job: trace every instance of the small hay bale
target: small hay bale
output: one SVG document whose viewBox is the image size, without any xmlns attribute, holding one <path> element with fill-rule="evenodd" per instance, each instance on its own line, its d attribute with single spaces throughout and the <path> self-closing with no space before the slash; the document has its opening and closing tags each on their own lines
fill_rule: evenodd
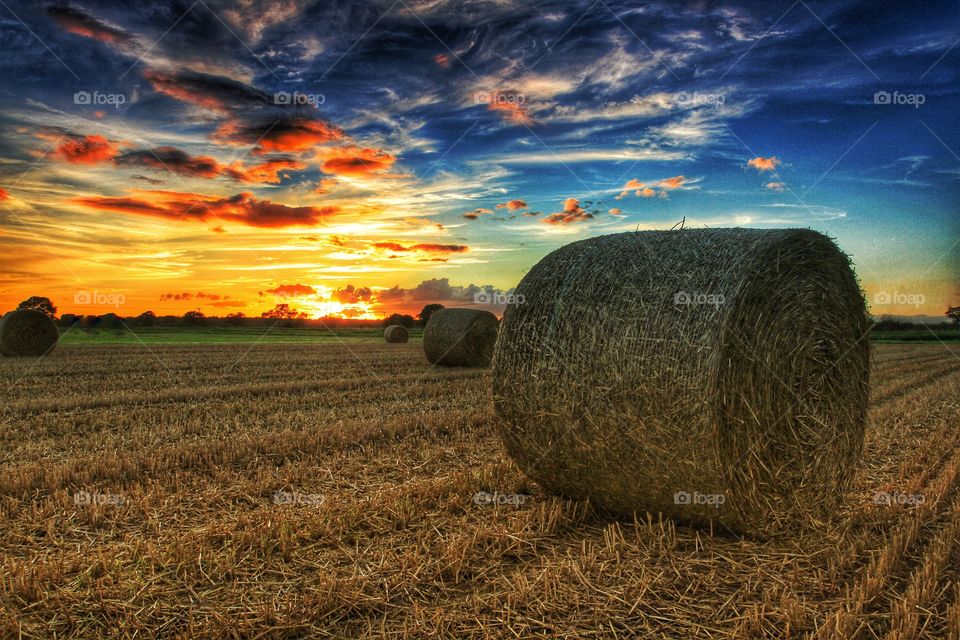
<svg viewBox="0 0 960 640">
<path fill-rule="evenodd" d="M 409 336 L 408 330 L 403 325 L 391 325 L 386 328 L 384 332 L 384 337 L 387 343 L 404 343 L 408 342 Z"/>
<path fill-rule="evenodd" d="M 712 524 L 760 537 L 831 519 L 863 446 L 869 383 L 868 321 L 863 296 L 847 257 L 825 236 L 810 230 L 716 229 L 614 234 L 573 243 L 546 256 L 524 278 L 515 292 L 525 302 L 506 309 L 492 369 L 495 410 L 506 450 L 528 475 L 556 494 L 589 500 L 610 512 L 628 516 L 659 512 L 692 525 Z"/>
<path fill-rule="evenodd" d="M 42 312 L 31 309 L 21 309 L 9 312 L 0 319 L 0 351 L 5 357 L 30 356 L 37 357 L 45 355 L 57 344 L 59 337 L 59 332 L 53 320 Z"/>
<path fill-rule="evenodd" d="M 431 315 L 423 333 L 423 345 L 425 354 L 430 364 L 446 366 L 485 367 L 490 365 L 497 337 L 499 321 L 492 313 L 477 309 L 455 308 L 445 308 L 436 311 Z"/>
</svg>

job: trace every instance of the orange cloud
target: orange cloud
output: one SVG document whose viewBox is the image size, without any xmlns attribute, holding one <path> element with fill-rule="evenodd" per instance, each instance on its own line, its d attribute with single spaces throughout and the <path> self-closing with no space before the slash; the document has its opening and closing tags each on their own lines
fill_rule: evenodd
<svg viewBox="0 0 960 640">
<path fill-rule="evenodd" d="M 0 188 L 0 202 L 7 200 L 10 198 L 9 191 L 6 189 Z"/>
<path fill-rule="evenodd" d="M 264 200 L 258 200 L 249 193 L 241 193 L 231 197 L 222 198 L 197 194 L 165 191 L 135 191 L 137 197 L 104 197 L 96 196 L 74 199 L 74 203 L 99 210 L 144 215 L 173 220 L 187 220 L 204 221 L 213 218 L 241 223 L 252 227 L 271 228 L 302 225 L 311 226 L 328 217 L 337 213 L 337 207 L 293 207 Z"/>
<path fill-rule="evenodd" d="M 118 166 L 143 166 L 191 177 L 210 179 L 222 176 L 226 176 L 240 182 L 276 184 L 280 183 L 284 171 L 305 169 L 306 165 L 287 157 L 270 159 L 265 162 L 248 168 L 239 160 L 227 167 L 223 166 L 214 158 L 207 156 L 193 156 L 175 147 L 165 146 L 151 149 L 143 149 L 126 152 L 113 159 Z"/>
<path fill-rule="evenodd" d="M 445 67 L 450 67 L 450 59 L 448 55 L 441 53 L 433 56 L 433 61 L 440 66 Z"/>
<path fill-rule="evenodd" d="M 222 299 L 227 300 L 232 296 L 199 292 L 193 294 L 189 292 L 184 292 L 182 293 L 167 293 L 161 294 L 159 299 L 162 301 L 187 301 L 194 298 L 199 299 L 206 299 L 212 301 L 217 301 Z"/>
<path fill-rule="evenodd" d="M 377 249 L 394 252 L 414 252 L 437 253 L 464 253 L 470 250 L 466 245 L 454 245 L 423 243 L 405 246 L 395 242 L 378 242 L 371 245 Z"/>
<path fill-rule="evenodd" d="M 769 182 L 764 185 L 764 188 L 777 192 L 781 192 L 785 190 L 786 186 L 784 182 Z"/>
<path fill-rule="evenodd" d="M 622 192 L 616 197 L 617 201 L 628 196 L 632 190 L 637 197 L 649 198 L 657 196 L 667 197 L 665 191 L 679 188 L 686 184 L 687 180 L 684 176 L 675 176 L 673 177 L 660 180 L 655 184 L 663 190 L 659 192 L 636 179 L 629 180 L 624 186 Z"/>
<path fill-rule="evenodd" d="M 527 110 L 525 104 L 509 99 L 512 94 L 505 94 L 498 92 L 493 92 L 488 106 L 488 110 L 500 112 L 506 121 L 516 124 L 532 125 L 534 122 Z"/>
<path fill-rule="evenodd" d="M 521 209 L 527 208 L 527 204 L 524 200 L 515 199 L 504 203 L 497 204 L 496 207 L 498 209 L 503 209 L 505 208 L 509 210 L 514 211 Z"/>
<path fill-rule="evenodd" d="M 296 117 L 283 120 L 258 124 L 243 123 L 238 120 L 230 120 L 219 127 L 213 137 L 216 142 L 237 146 L 256 145 L 254 152 L 260 155 L 271 152 L 289 152 L 296 153 L 308 151 L 316 146 L 343 139 L 344 135 L 341 130 L 320 120 L 301 117 Z"/>
<path fill-rule="evenodd" d="M 622 213 L 621 209 L 617 208 L 612 208 L 608 210 L 611 215 L 618 216 L 622 214 Z"/>
<path fill-rule="evenodd" d="M 331 192 L 340 182 L 335 178 L 324 178 L 319 181 L 317 186 L 314 191 L 315 193 L 323 195 Z"/>
<path fill-rule="evenodd" d="M 630 191 L 634 190 L 638 190 L 636 195 L 641 195 L 640 191 L 645 187 L 644 183 L 643 183 L 636 179 L 630 179 L 624 186 L 622 192 L 615 198 L 618 200 L 622 199 L 628 196 Z"/>
<path fill-rule="evenodd" d="M 87 136 L 74 136 L 61 143 L 54 152 L 54 156 L 69 163 L 80 164 L 93 164 L 112 159 L 119 153 L 117 146 L 111 141 L 100 135 L 89 135 Z"/>
<path fill-rule="evenodd" d="M 362 302 L 369 302 L 373 296 L 373 292 L 371 288 L 367 287 L 354 287 L 352 284 L 345 287 L 336 289 L 331 294 L 331 299 L 344 304 L 356 304 Z"/>
<path fill-rule="evenodd" d="M 593 214 L 587 212 L 581 207 L 577 198 L 569 198 L 564 201 L 563 211 L 551 214 L 542 220 L 545 223 L 555 225 L 566 225 L 588 219 L 593 218 Z"/>
<path fill-rule="evenodd" d="M 272 289 L 267 289 L 266 292 L 282 297 L 299 297 L 311 295 L 316 295 L 318 292 L 312 286 L 300 284 L 282 284 Z"/>
<path fill-rule="evenodd" d="M 352 146 L 325 149 L 318 152 L 317 157 L 321 162 L 321 169 L 328 174 L 352 176 L 362 176 L 382 173 L 389 170 L 397 159 L 385 151 L 368 148 L 361 148 Z"/>
<path fill-rule="evenodd" d="M 245 167 L 239 160 L 224 169 L 224 173 L 238 181 L 250 183 L 278 184 L 287 175 L 283 172 L 306 169 L 306 164 L 287 158 L 282 159 L 272 159 L 260 164 L 249 167 Z"/>
<path fill-rule="evenodd" d="M 777 157 L 773 156 L 768 158 L 758 157 L 748 160 L 748 166 L 756 169 L 759 171 L 773 171 L 782 163 Z"/>
<path fill-rule="evenodd" d="M 661 180 L 658 184 L 661 188 L 668 189 L 675 189 L 681 187 L 686 181 L 685 176 L 677 176 Z"/>
<path fill-rule="evenodd" d="M 463 217 L 470 220 L 474 220 L 478 218 L 482 215 L 493 214 L 493 211 L 485 208 L 478 208 L 464 214 L 463 213 Z"/>
</svg>

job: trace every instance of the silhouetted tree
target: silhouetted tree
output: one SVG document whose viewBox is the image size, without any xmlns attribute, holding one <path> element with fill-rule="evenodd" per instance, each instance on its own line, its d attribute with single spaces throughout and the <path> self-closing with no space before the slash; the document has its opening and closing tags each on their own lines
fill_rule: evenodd
<svg viewBox="0 0 960 640">
<path fill-rule="evenodd" d="M 955 325 L 960 325 L 960 306 L 953 307 L 949 307 L 945 314 Z"/>
<path fill-rule="evenodd" d="M 224 319 L 225 324 L 232 326 L 244 326 L 246 318 L 244 313 L 240 312 L 234 312 L 226 315 Z"/>
<path fill-rule="evenodd" d="M 21 302 L 18 306 L 18 309 L 31 309 L 39 311 L 52 318 L 54 318 L 56 314 L 57 308 L 49 298 L 40 296 L 33 296 Z"/>
<path fill-rule="evenodd" d="M 394 313 L 384 319 L 384 326 L 401 325 L 407 328 L 412 328 L 415 324 L 415 320 L 412 316 L 405 314 L 400 314 Z"/>
<path fill-rule="evenodd" d="M 417 317 L 420 321 L 423 326 L 425 326 L 429 320 L 430 316 L 435 312 L 445 307 L 442 304 L 436 303 L 425 305 Z"/>
<path fill-rule="evenodd" d="M 299 312 L 285 303 L 281 303 L 276 305 L 273 309 L 262 313 L 260 317 L 272 319 L 285 319 L 289 320 L 296 319 L 306 319 L 308 314 Z"/>
<path fill-rule="evenodd" d="M 189 311 L 184 314 L 183 319 L 184 323 L 190 325 L 199 327 L 204 325 L 206 321 L 206 316 L 198 310 L 192 310 L 194 311 Z"/>
<path fill-rule="evenodd" d="M 157 317 L 155 313 L 149 310 L 142 313 L 136 317 L 135 322 L 136 326 L 146 327 L 150 327 L 154 326 L 157 320 Z"/>
<path fill-rule="evenodd" d="M 108 313 L 99 317 L 96 322 L 96 327 L 100 329 L 118 331 L 124 329 L 124 323 L 120 317 L 113 313 Z"/>
<path fill-rule="evenodd" d="M 59 322 L 60 326 L 67 327 L 72 327 L 79 324 L 83 317 L 78 315 L 69 313 L 66 313 L 61 315 Z"/>
</svg>

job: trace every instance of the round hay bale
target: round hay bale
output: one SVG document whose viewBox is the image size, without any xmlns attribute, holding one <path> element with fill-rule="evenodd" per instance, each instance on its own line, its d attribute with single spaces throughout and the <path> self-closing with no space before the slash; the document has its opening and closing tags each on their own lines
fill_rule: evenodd
<svg viewBox="0 0 960 640">
<path fill-rule="evenodd" d="M 53 320 L 42 312 L 31 309 L 21 309 L 9 312 L 0 319 L 0 352 L 5 356 L 32 356 L 36 357 L 45 355 L 56 345 L 59 338 L 59 332 Z"/>
<path fill-rule="evenodd" d="M 733 531 L 761 536 L 831 518 L 862 450 L 869 385 L 868 323 L 864 299 L 847 257 L 825 236 L 810 230 L 715 229 L 615 234 L 576 242 L 550 253 L 526 275 L 515 292 L 526 302 L 506 309 L 492 370 L 495 408 L 503 442 L 522 470 L 553 493 L 587 499 L 607 510 L 622 515 L 661 513 L 696 526 L 714 523 Z"/>
<path fill-rule="evenodd" d="M 384 335 L 386 342 L 391 343 L 404 343 L 408 342 L 409 336 L 408 330 L 403 325 L 392 325 L 385 328 Z"/>
<path fill-rule="evenodd" d="M 444 308 L 436 311 L 432 314 L 424 330 L 423 345 L 425 354 L 430 364 L 447 366 L 486 367 L 490 365 L 497 337 L 499 321 L 492 313 L 477 309 L 455 308 Z"/>
</svg>

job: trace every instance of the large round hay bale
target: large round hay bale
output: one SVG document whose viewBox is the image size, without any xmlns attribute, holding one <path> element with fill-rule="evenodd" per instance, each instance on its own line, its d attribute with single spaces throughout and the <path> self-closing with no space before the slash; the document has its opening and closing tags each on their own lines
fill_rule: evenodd
<svg viewBox="0 0 960 640">
<path fill-rule="evenodd" d="M 862 450 L 868 394 L 869 350 L 865 301 L 847 257 L 825 236 L 809 230 L 716 229 L 616 234 L 575 242 L 549 254 L 526 275 L 515 292 L 525 303 L 506 308 L 492 370 L 495 407 L 502 438 L 510 455 L 528 475 L 557 494 L 590 500 L 611 512 L 627 515 L 659 512 L 692 524 L 714 523 L 738 532 L 764 535 L 831 517 Z"/>
<path fill-rule="evenodd" d="M 490 365 L 497 336 L 499 321 L 492 313 L 477 309 L 455 308 L 444 308 L 436 311 L 432 314 L 424 330 L 423 341 L 425 355 L 431 364 L 447 366 L 485 367 Z"/>
<path fill-rule="evenodd" d="M 408 342 L 409 336 L 408 330 L 403 325 L 392 325 L 385 328 L 384 335 L 386 342 L 391 343 L 404 343 Z"/>
<path fill-rule="evenodd" d="M 30 309 L 21 309 L 6 313 L 0 320 L 0 352 L 5 356 L 42 356 L 49 352 L 56 344 L 59 338 L 59 332 L 53 320 L 42 312 Z"/>
</svg>

